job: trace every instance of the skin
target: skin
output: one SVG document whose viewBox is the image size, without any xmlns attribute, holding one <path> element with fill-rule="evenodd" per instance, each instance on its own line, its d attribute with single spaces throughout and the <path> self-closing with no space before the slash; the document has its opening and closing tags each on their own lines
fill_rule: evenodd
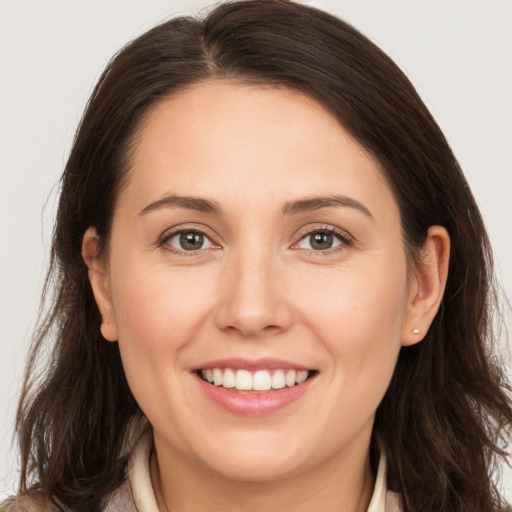
<svg viewBox="0 0 512 512">
<path fill-rule="evenodd" d="M 115 210 L 108 256 L 99 258 L 97 233 L 92 226 L 84 236 L 83 252 L 93 290 L 103 318 L 102 333 L 107 340 L 119 342 L 123 363 L 132 392 L 154 428 L 156 456 L 152 466 L 152 478 L 161 510 L 192 511 L 207 508 L 219 510 L 343 510 L 349 512 L 366 510 L 373 490 L 374 476 L 366 465 L 374 415 L 390 381 L 400 348 L 421 341 L 437 311 L 446 279 L 450 239 L 443 227 L 431 226 L 420 260 L 411 265 L 402 240 L 398 206 L 377 162 L 314 100 L 291 90 L 214 81 L 198 84 L 168 98 L 152 108 L 140 127 L 127 183 L 120 193 Z M 319 371 L 303 396 L 280 411 L 261 417 L 245 417 L 223 410 L 202 393 L 191 370 L 213 360 L 232 357 L 284 359 Z M 180 250 L 179 237 L 165 239 L 174 228 L 201 231 L 209 237 L 201 250 Z M 222 208 L 222 214 L 200 211 L 160 200 L 169 196 L 192 196 L 213 201 Z M 282 212 L 286 205 L 306 199 L 335 196 L 349 198 L 353 203 Z M 333 249 L 312 249 L 311 230 L 335 230 Z"/>
</svg>

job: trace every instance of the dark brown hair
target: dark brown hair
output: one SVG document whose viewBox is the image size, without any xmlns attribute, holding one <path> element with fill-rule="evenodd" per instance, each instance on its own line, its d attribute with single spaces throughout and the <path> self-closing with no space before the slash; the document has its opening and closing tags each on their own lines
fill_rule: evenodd
<svg viewBox="0 0 512 512">
<path fill-rule="evenodd" d="M 104 244 L 108 244 L 111 218 L 129 161 L 136 131 L 147 110 L 163 98 L 194 83 L 214 79 L 292 88 L 318 100 L 380 163 L 400 207 L 405 244 L 413 259 L 422 247 L 429 226 L 442 225 L 449 231 L 452 246 L 448 280 L 442 306 L 423 342 L 402 350 L 390 387 L 378 409 L 374 427 L 374 444 L 380 443 L 389 460 L 388 485 L 400 494 L 405 512 L 494 512 L 503 506 L 492 479 L 497 456 L 502 456 L 512 418 L 510 389 L 493 350 L 492 313 L 496 303 L 493 285 L 492 255 L 481 216 L 457 162 L 440 129 L 404 74 L 383 52 L 351 26 L 322 11 L 283 0 L 254 0 L 219 5 L 203 19 L 183 17 L 163 22 L 128 45 L 111 60 L 91 95 L 64 172 L 46 291 L 51 289 L 50 306 L 33 344 L 17 421 L 22 457 L 21 494 L 34 493 L 49 503 L 60 503 L 72 511 L 100 511 L 109 493 L 125 479 L 126 456 L 125 445 L 132 423 L 142 416 L 126 382 L 117 344 L 105 342 L 100 333 L 101 318 L 93 297 L 81 253 L 82 238 L 88 227 L 95 226 Z M 54 343 L 48 364 L 46 342 Z M 41 372 L 36 371 L 41 360 L 45 362 Z"/>
</svg>

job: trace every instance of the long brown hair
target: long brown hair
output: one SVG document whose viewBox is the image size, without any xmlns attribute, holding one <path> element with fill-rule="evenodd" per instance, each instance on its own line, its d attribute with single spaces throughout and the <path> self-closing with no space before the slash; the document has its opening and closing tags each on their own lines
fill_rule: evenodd
<svg viewBox="0 0 512 512">
<path fill-rule="evenodd" d="M 101 511 L 108 496 L 125 478 L 127 440 L 132 423 L 143 416 L 125 380 L 117 344 L 107 343 L 100 334 L 101 319 L 92 294 L 81 252 L 82 237 L 88 227 L 95 226 L 107 251 L 112 214 L 129 163 L 136 130 L 148 109 L 161 99 L 193 83 L 214 78 L 292 88 L 316 99 L 378 160 L 399 204 L 405 245 L 413 259 L 424 242 L 429 226 L 443 225 L 450 234 L 452 247 L 448 280 L 442 306 L 423 342 L 401 351 L 393 379 L 376 416 L 373 442 L 387 452 L 389 486 L 400 494 L 404 512 L 496 512 L 503 504 L 491 477 L 498 457 L 505 455 L 506 435 L 512 422 L 511 391 L 493 351 L 493 312 L 496 302 L 493 285 L 492 255 L 482 218 L 458 164 L 441 131 L 409 81 L 389 57 L 351 26 L 325 12 L 283 0 L 252 0 L 219 5 L 203 19 L 180 17 L 160 24 L 129 44 L 112 59 L 95 87 L 78 130 L 63 176 L 46 290 L 51 305 L 38 330 L 31 351 L 17 422 L 22 462 L 20 494 L 32 494 L 73 511 Z"/>
</svg>

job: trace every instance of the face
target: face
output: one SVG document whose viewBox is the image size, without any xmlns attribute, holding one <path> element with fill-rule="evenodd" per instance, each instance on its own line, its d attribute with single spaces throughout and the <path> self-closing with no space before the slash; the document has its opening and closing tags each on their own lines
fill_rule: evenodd
<svg viewBox="0 0 512 512">
<path fill-rule="evenodd" d="M 401 345 L 412 327 L 410 321 L 418 285 L 408 272 L 397 203 L 377 164 L 325 109 L 308 97 L 289 90 L 214 82 L 199 84 L 169 98 L 154 107 L 141 126 L 128 179 L 119 196 L 114 215 L 108 258 L 100 277 L 91 279 L 103 317 L 104 337 L 119 342 L 124 367 L 133 394 L 153 426 L 158 453 L 235 479 L 270 479 L 304 472 L 328 462 L 366 455 L 376 409 L 390 381 Z"/>
</svg>

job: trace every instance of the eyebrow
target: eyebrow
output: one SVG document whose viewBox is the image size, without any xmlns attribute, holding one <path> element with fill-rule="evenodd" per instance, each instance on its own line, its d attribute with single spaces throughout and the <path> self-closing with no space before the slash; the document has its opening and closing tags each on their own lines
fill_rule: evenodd
<svg viewBox="0 0 512 512">
<path fill-rule="evenodd" d="M 350 197 L 335 195 L 336 196 L 314 197 L 285 203 L 282 210 L 284 215 L 290 215 L 297 214 L 328 207 L 348 207 L 358 210 L 371 219 L 375 220 L 368 208 L 358 201 Z M 141 216 L 158 209 L 165 208 L 172 208 L 176 207 L 198 211 L 204 213 L 222 215 L 223 211 L 219 203 L 214 201 L 198 197 L 170 195 L 157 200 L 144 207 L 139 214 Z"/>
<path fill-rule="evenodd" d="M 316 197 L 308 198 L 301 200 L 286 203 L 283 208 L 283 214 L 296 214 L 329 207 L 346 207 L 353 208 L 361 212 L 372 220 L 374 220 L 374 217 L 368 208 L 358 201 L 352 198 L 346 196 L 334 195 L 335 196 Z"/>
<path fill-rule="evenodd" d="M 170 195 L 152 202 L 142 209 L 139 215 L 142 216 L 150 212 L 163 208 L 171 208 L 175 207 L 198 211 L 204 213 L 222 215 L 223 211 L 219 203 L 207 199 L 189 196 L 184 196 Z"/>
</svg>

